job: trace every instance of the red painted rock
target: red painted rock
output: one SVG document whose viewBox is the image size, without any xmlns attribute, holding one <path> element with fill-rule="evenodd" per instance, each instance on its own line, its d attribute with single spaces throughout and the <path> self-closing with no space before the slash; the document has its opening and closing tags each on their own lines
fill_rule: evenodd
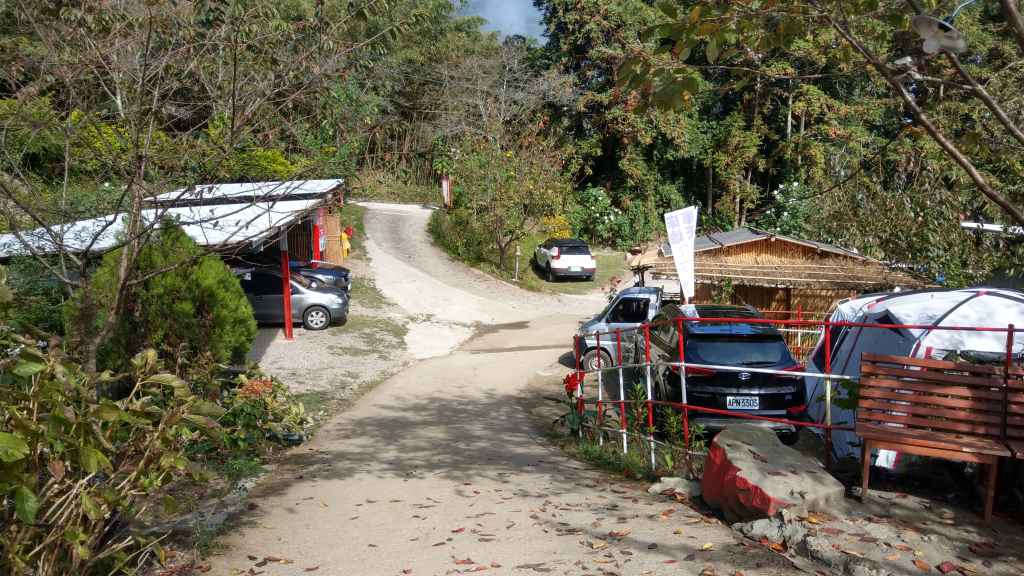
<svg viewBox="0 0 1024 576">
<path fill-rule="evenodd" d="M 799 514 L 804 514 L 811 510 L 824 511 L 843 499 L 845 492 L 843 485 L 824 470 L 820 463 L 782 444 L 772 430 L 739 424 L 720 432 L 712 442 L 705 463 L 702 481 L 702 498 L 712 507 L 721 509 L 730 523 L 771 517 L 784 508 Z"/>
</svg>

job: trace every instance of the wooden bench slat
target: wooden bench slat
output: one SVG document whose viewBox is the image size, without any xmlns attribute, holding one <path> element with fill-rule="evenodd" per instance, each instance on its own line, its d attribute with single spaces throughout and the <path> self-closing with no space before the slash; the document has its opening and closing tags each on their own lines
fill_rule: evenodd
<svg viewBox="0 0 1024 576">
<path fill-rule="evenodd" d="M 997 413 L 1001 412 L 1002 405 L 1001 400 L 995 400 L 959 398 L 929 394 L 911 394 L 893 391 L 889 388 L 877 387 L 871 387 L 862 383 L 859 393 L 860 398 L 868 398 L 889 400 L 918 402 L 932 405 L 978 411 L 985 411 Z M 1024 403 L 1019 406 L 1024 414 Z"/>
<path fill-rule="evenodd" d="M 936 418 L 943 418 L 956 421 L 979 422 L 994 424 L 1001 426 L 1003 422 L 1003 416 L 1001 412 L 960 410 L 923 405 L 925 396 L 910 395 L 896 402 L 900 404 L 884 400 L 873 400 L 862 395 L 858 408 L 865 409 L 901 412 L 907 414 L 928 416 Z M 1007 420 L 1009 426 L 1024 426 L 1024 418 L 1013 416 L 1009 416 Z"/>
<path fill-rule="evenodd" d="M 1003 456 L 1011 456 L 1010 450 L 995 440 L 973 436 L 964 436 L 952 433 L 915 430 L 882 425 L 864 424 L 858 424 L 855 429 L 858 436 L 898 443 L 903 443 L 957 452 L 967 452 Z"/>
<path fill-rule="evenodd" d="M 1003 395 L 1001 391 L 989 389 L 933 384 L 925 382 L 916 382 L 874 377 L 862 377 L 861 382 L 862 387 L 872 386 L 935 394 L 968 398 L 1002 401 Z M 1024 394 L 1020 394 L 1017 401 L 1024 402 Z"/>
<path fill-rule="evenodd" d="M 861 364 L 861 374 L 887 376 L 917 380 L 921 380 L 985 388 L 1002 387 L 1003 383 L 1001 378 L 987 377 L 980 377 L 932 371 L 918 370 L 870 364 Z"/>
<path fill-rule="evenodd" d="M 912 358 L 899 356 L 864 353 L 861 361 L 915 366 L 940 370 L 949 370 L 977 374 L 1002 376 L 1002 367 L 966 363 L 924 358 Z"/>
<path fill-rule="evenodd" d="M 858 411 L 857 416 L 858 421 L 862 420 L 875 422 L 900 424 L 912 428 L 923 428 L 931 430 L 948 431 L 968 435 L 974 435 L 998 437 L 1002 435 L 1002 427 L 997 425 L 974 424 L 965 422 L 958 422 L 941 419 L 931 419 L 923 417 L 905 416 L 875 411 Z M 1008 427 L 1008 435 L 1016 437 L 1024 437 L 1024 430 L 1016 430 Z"/>
</svg>

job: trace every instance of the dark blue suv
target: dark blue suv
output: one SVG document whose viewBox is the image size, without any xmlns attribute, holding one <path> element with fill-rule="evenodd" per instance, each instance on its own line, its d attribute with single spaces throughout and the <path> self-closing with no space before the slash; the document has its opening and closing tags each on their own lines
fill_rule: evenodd
<svg viewBox="0 0 1024 576">
<path fill-rule="evenodd" d="M 780 332 L 769 324 L 695 321 L 684 321 L 684 343 L 686 362 L 705 366 L 686 366 L 687 403 L 732 413 L 740 413 L 790 419 L 803 419 L 806 412 L 806 395 L 803 377 L 797 375 L 767 374 L 742 369 L 769 369 L 781 371 L 804 371 L 794 358 Z M 652 321 L 651 338 L 652 359 L 663 362 L 679 362 L 679 337 L 676 318 L 763 318 L 755 309 L 747 307 L 715 305 L 684 306 L 671 304 L 663 307 Z M 655 369 L 654 393 L 658 400 L 682 401 L 681 382 L 678 365 Z M 737 418 L 727 414 L 715 414 L 690 411 L 691 422 L 703 424 L 708 431 L 715 431 L 737 422 Z M 784 442 L 796 442 L 796 429 L 793 425 L 763 421 L 745 420 L 750 424 L 768 427 L 777 431 Z M 725 366 L 739 370 L 724 370 Z"/>
</svg>

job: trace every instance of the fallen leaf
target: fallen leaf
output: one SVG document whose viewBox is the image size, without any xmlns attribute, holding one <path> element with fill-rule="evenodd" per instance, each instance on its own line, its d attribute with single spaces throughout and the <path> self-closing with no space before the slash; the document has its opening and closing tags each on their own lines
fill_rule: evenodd
<svg viewBox="0 0 1024 576">
<path fill-rule="evenodd" d="M 475 564 L 474 561 L 469 558 L 464 558 L 466 559 L 457 559 L 453 562 L 457 565 L 470 565 Z"/>
<path fill-rule="evenodd" d="M 920 571 L 925 572 L 931 572 L 931 567 L 927 563 L 920 559 L 914 559 L 913 563 Z"/>
<path fill-rule="evenodd" d="M 983 557 L 994 557 L 998 555 L 998 552 L 994 544 L 986 542 L 977 542 L 969 545 L 969 550 L 976 555 Z"/>
<path fill-rule="evenodd" d="M 952 572 L 957 571 L 959 567 L 955 564 L 948 561 L 944 561 L 936 567 L 942 574 L 948 574 Z"/>
<path fill-rule="evenodd" d="M 400 572 L 404 575 L 408 575 L 413 573 L 412 569 L 404 569 Z"/>
<path fill-rule="evenodd" d="M 886 556 L 884 559 L 888 561 L 897 561 L 901 558 L 899 554 L 891 554 L 893 555 Z"/>
<path fill-rule="evenodd" d="M 319 570 L 320 566 L 318 565 L 316 566 L 315 566 L 304 568 L 304 572 L 313 572 Z"/>
<path fill-rule="evenodd" d="M 493 560 L 490 564 L 490 567 L 493 568 L 501 568 L 502 566 L 502 565 L 494 561 Z"/>
<path fill-rule="evenodd" d="M 840 529 L 829 527 L 825 527 L 821 528 L 822 533 L 823 532 L 830 535 L 836 536 L 844 533 L 844 531 Z"/>
<path fill-rule="evenodd" d="M 631 528 L 627 528 L 617 531 L 611 531 L 608 533 L 608 537 L 613 538 L 623 538 L 631 533 Z"/>
<path fill-rule="evenodd" d="M 706 543 L 699 549 L 702 551 L 709 551 L 713 549 L 714 548 L 714 544 L 709 542 L 710 543 Z"/>
<path fill-rule="evenodd" d="M 438 542 L 432 545 L 432 547 L 436 547 L 443 546 L 447 543 L 442 541 L 443 542 Z"/>
<path fill-rule="evenodd" d="M 592 550 L 601 550 L 608 547 L 607 542 L 602 540 L 594 540 L 589 543 Z"/>
<path fill-rule="evenodd" d="M 464 527 L 461 527 L 450 531 L 452 532 L 451 533 L 457 534 L 462 533 L 466 530 L 465 529 Z"/>
<path fill-rule="evenodd" d="M 913 548 L 905 544 L 895 544 L 894 547 L 895 549 L 907 552 L 912 552 Z"/>
<path fill-rule="evenodd" d="M 674 564 L 678 562 L 678 560 L 673 559 L 669 559 L 662 562 L 665 564 Z"/>
<path fill-rule="evenodd" d="M 770 549 L 774 551 L 779 553 L 783 553 L 786 551 L 786 547 L 784 543 L 780 543 L 776 542 L 770 544 Z"/>
<path fill-rule="evenodd" d="M 696 559 L 696 555 L 692 553 L 684 557 L 684 560 L 687 561 L 695 561 Z"/>
</svg>

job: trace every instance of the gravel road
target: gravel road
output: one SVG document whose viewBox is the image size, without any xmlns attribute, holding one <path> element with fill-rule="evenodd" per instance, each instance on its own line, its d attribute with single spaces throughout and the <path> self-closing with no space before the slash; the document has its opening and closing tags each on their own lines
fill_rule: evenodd
<svg viewBox="0 0 1024 576">
<path fill-rule="evenodd" d="M 427 214 L 420 208 L 371 205 L 367 215 L 368 251 L 377 287 L 423 327 L 406 335 L 411 350 L 434 357 L 416 362 L 383 383 L 325 426 L 309 444 L 296 449 L 252 495 L 253 507 L 221 541 L 224 549 L 212 559 L 212 574 L 281 576 L 311 573 L 337 576 L 465 573 L 654 575 L 667 574 L 796 574 L 787 560 L 765 548 L 738 541 L 729 528 L 678 503 L 645 493 L 647 486 L 626 482 L 569 459 L 547 444 L 520 402 L 531 378 L 566 370 L 558 364 L 580 317 L 598 308 L 602 302 L 527 293 L 454 264 L 430 245 L 423 231 Z"/>
</svg>

